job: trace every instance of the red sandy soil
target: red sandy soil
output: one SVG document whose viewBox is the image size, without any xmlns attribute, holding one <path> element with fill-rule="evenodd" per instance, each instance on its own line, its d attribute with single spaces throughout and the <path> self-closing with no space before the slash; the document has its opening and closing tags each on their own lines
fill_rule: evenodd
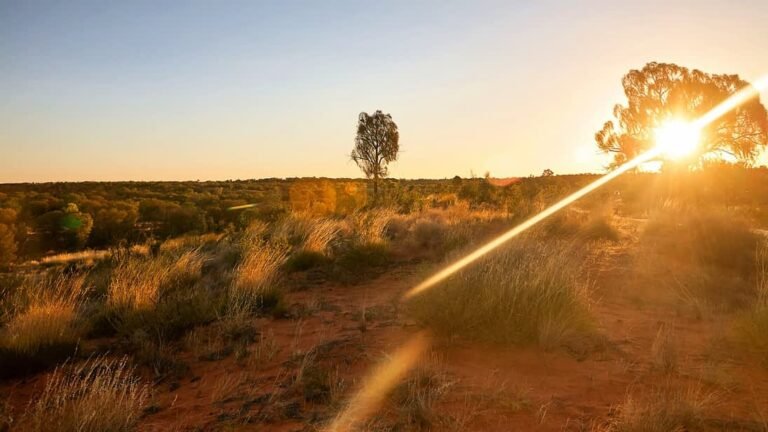
<svg viewBox="0 0 768 432">
<path fill-rule="evenodd" d="M 628 394 L 642 395 L 658 385 L 686 387 L 697 386 L 715 394 L 717 402 L 705 412 L 712 430 L 763 430 L 760 415 L 768 415 L 768 370 L 743 356 L 732 355 L 722 341 L 733 320 L 733 315 L 707 314 L 699 318 L 684 310 L 635 271 L 636 230 L 620 243 L 602 248 L 594 263 L 594 293 L 597 300 L 593 311 L 604 339 L 548 351 L 537 348 L 487 346 L 461 340 L 434 340 L 426 361 L 435 363 L 454 384 L 435 406 L 436 417 L 452 417 L 458 425 L 453 430 L 480 430 L 484 431 L 533 430 L 539 431 L 584 430 L 609 418 Z M 361 383 L 369 370 L 419 330 L 398 307 L 400 296 L 427 274 L 424 267 L 413 263 L 395 268 L 367 282 L 347 287 L 326 282 L 306 282 L 308 288 L 288 294 L 293 310 L 309 310 L 302 318 L 283 319 L 261 318 L 255 321 L 259 332 L 273 338 L 280 350 L 270 361 L 237 360 L 231 355 L 219 361 L 203 361 L 184 351 L 178 355 L 190 368 L 180 379 L 163 381 L 155 385 L 152 402 L 156 412 L 144 416 L 138 429 L 146 431 L 185 430 L 268 430 L 279 431 L 320 430 L 343 406 L 343 402 Z M 312 352 L 313 361 L 332 371 L 344 390 L 330 405 L 308 402 L 290 385 L 306 352 Z M 678 371 L 667 373 L 654 369 L 651 348 L 661 323 L 672 327 L 679 353 Z M 13 393 L 13 405 L 23 406 L 40 386 L 43 376 L 24 382 L 13 382 L 0 385 L 0 393 Z M 360 317 L 365 308 L 367 317 L 364 324 Z"/>
</svg>

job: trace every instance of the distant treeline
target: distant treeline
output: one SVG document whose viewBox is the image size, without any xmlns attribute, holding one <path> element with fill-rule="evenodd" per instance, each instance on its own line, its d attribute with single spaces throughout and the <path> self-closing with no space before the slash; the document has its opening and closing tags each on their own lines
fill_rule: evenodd
<svg viewBox="0 0 768 432">
<path fill-rule="evenodd" d="M 290 211 L 326 216 L 343 215 L 368 207 L 371 194 L 369 181 L 354 179 L 293 178 L 238 181 L 184 182 L 101 182 L 10 184 L 0 185 L 0 263 L 38 257 L 45 254 L 91 248 L 107 248 L 183 235 L 238 230 L 255 220 L 273 221 Z M 491 178 L 459 178 L 436 180 L 413 180 L 385 179 L 381 184 L 379 206 L 391 207 L 402 213 L 459 204 L 471 207 L 506 211 L 510 219 L 520 219 L 534 213 L 595 179 L 598 175 L 555 175 L 548 171 L 543 176 L 498 181 Z M 752 169 L 729 165 L 716 165 L 694 173 L 628 174 L 590 196 L 583 206 L 613 206 L 628 214 L 640 214 L 669 200 L 700 205 L 708 202 L 743 207 L 760 219 L 768 197 L 768 168 Z"/>
</svg>

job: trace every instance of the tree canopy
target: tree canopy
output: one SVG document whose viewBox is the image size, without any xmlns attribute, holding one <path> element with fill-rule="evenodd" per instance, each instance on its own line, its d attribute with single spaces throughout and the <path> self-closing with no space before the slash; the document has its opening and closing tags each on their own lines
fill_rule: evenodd
<svg viewBox="0 0 768 432">
<path fill-rule="evenodd" d="M 351 158 L 361 169 L 367 178 L 374 178 L 374 200 L 378 193 L 378 179 L 388 177 L 388 164 L 396 160 L 399 152 L 399 134 L 398 129 L 390 114 L 384 114 L 380 109 L 371 115 L 361 112 L 358 118 L 357 134 L 354 147 L 351 153 Z"/>
<path fill-rule="evenodd" d="M 626 105 L 615 105 L 613 112 L 615 119 L 607 122 L 594 136 L 601 151 L 614 153 L 614 165 L 619 165 L 653 147 L 654 130 L 666 120 L 675 119 L 690 121 L 700 117 L 739 90 L 751 84 L 736 75 L 710 74 L 697 70 L 693 70 L 673 64 L 652 62 L 647 64 L 640 70 L 632 70 L 624 76 L 622 82 L 627 101 Z M 728 157 L 748 164 L 754 161 L 759 152 L 768 142 L 768 114 L 757 95 L 705 127 L 702 131 L 702 142 L 694 160 L 699 163 L 704 156 Z"/>
</svg>

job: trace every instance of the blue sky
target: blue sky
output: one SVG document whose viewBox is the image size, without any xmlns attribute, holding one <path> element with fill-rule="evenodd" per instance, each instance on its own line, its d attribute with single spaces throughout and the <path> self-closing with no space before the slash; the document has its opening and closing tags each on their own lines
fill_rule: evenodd
<svg viewBox="0 0 768 432">
<path fill-rule="evenodd" d="M 437 178 L 488 172 L 499 177 L 526 175 L 550 168 L 559 173 L 600 171 L 606 160 L 596 154 L 592 135 L 610 115 L 613 104 L 622 102 L 621 75 L 650 61 L 667 61 L 712 72 L 738 73 L 748 80 L 768 73 L 768 1 L 659 1 L 633 2 L 599 1 L 392 1 L 384 2 L 320 1 L 201 1 L 59 2 L 0 0 L 0 182 L 70 180 L 192 180 L 303 176 L 361 176 L 349 157 L 358 112 L 381 109 L 392 114 L 401 131 L 401 159 L 390 169 L 394 177 Z"/>
</svg>

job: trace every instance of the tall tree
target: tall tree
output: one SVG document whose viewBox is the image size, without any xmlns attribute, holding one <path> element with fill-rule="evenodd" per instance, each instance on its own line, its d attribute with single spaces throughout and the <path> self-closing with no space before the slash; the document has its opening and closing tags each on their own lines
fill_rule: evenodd
<svg viewBox="0 0 768 432">
<path fill-rule="evenodd" d="M 690 70 L 677 64 L 647 63 L 641 70 L 632 70 L 623 77 L 622 83 L 628 102 L 626 106 L 618 104 L 613 109 L 615 120 L 607 121 L 595 137 L 598 147 L 605 152 L 614 153 L 614 165 L 619 165 L 654 146 L 654 129 L 670 118 L 689 120 L 698 118 L 739 90 L 750 85 L 737 75 L 710 74 L 697 70 Z M 760 150 L 768 143 L 768 114 L 757 95 L 705 127 L 701 134 L 702 140 L 695 162 L 705 155 L 728 155 L 742 162 L 752 163 Z"/>
<path fill-rule="evenodd" d="M 379 178 L 385 178 L 388 174 L 388 164 L 396 160 L 399 152 L 399 134 L 398 129 L 390 114 L 384 114 L 380 109 L 371 115 L 364 112 L 359 114 L 355 145 L 351 153 L 351 158 L 361 169 L 368 179 L 373 178 L 374 190 L 374 202 L 378 201 L 378 184 Z"/>
</svg>

